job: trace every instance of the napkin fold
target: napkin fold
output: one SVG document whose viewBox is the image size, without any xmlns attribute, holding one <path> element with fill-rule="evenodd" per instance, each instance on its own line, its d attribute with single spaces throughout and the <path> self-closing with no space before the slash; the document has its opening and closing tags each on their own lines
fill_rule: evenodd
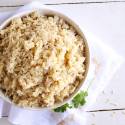
<svg viewBox="0 0 125 125">
<path fill-rule="evenodd" d="M 63 113 L 57 113 L 47 109 L 36 110 L 32 110 L 24 109 L 11 105 L 0 98 L 0 116 L 8 116 L 8 120 L 12 123 L 14 124 L 25 125 L 84 125 L 86 122 L 86 116 L 85 111 L 87 111 L 95 101 L 100 92 L 108 85 L 109 81 L 112 77 L 113 75 L 121 65 L 123 62 L 123 58 L 119 55 L 110 47 L 106 45 L 100 40 L 94 36 L 84 29 L 84 33 L 88 41 L 90 52 L 91 57 L 90 58 L 90 66 L 88 75 L 86 80 L 84 84 L 85 84 L 84 88 L 80 89 L 87 90 L 88 88 L 88 92 L 87 103 L 83 106 L 77 109 L 70 109 Z M 2 23 L 5 19 L 14 14 L 22 12 L 28 10 L 34 10 L 42 8 L 51 8 L 47 6 L 45 6 L 39 2 L 33 2 L 20 8 L 16 11 L 14 12 L 8 12 L 0 13 L 0 23 Z M 81 28 L 83 28 L 82 24 L 80 24 Z M 73 19 L 73 15 L 71 18 Z M 53 9 L 56 10 L 56 8 Z"/>
</svg>

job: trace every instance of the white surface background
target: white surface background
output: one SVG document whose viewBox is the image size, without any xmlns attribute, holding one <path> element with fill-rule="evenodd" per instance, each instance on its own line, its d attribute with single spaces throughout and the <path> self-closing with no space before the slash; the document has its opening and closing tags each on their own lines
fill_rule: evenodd
<svg viewBox="0 0 125 125">
<path fill-rule="evenodd" d="M 114 49 L 120 54 L 124 57 L 125 57 L 125 1 L 121 0 L 122 1 L 112 1 L 104 0 L 106 1 L 100 0 L 84 0 L 86 1 L 80 0 L 43 0 L 41 1 L 45 4 L 58 4 L 56 5 L 49 5 L 52 7 L 56 7 L 60 11 L 64 11 L 68 16 L 76 15 L 75 19 L 79 18 L 82 19 L 78 22 L 80 23 L 89 31 L 96 36 L 101 40 L 110 46 Z M 109 86 L 100 94 L 96 102 L 86 114 L 87 116 L 87 125 L 125 125 L 125 96 L 124 98 L 125 92 L 125 63 L 124 63 L 117 73 L 114 76 L 110 82 Z M 32 0 L 0 0 L 0 11 L 4 11 L 13 10 L 17 8 L 22 5 Z M 6 118 L 2 118 L 1 120 L 0 118 L 0 125 L 12 125 L 6 121 Z M 100 76 L 101 78 L 101 73 Z M 89 112 L 92 111 L 94 112 Z"/>
</svg>

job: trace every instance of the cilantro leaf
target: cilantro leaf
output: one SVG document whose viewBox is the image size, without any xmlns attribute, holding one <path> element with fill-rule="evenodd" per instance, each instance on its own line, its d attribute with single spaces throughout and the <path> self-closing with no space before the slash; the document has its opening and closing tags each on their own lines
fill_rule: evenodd
<svg viewBox="0 0 125 125">
<path fill-rule="evenodd" d="M 79 93 L 73 98 L 72 103 L 72 104 L 74 108 L 78 108 L 80 106 L 84 105 L 86 102 L 85 97 L 87 96 L 87 92 L 82 91 Z"/>
<path fill-rule="evenodd" d="M 53 110 L 56 112 L 63 112 L 67 110 L 68 107 L 69 109 L 69 104 L 67 103 L 62 106 L 55 109 Z"/>
<path fill-rule="evenodd" d="M 87 95 L 88 97 L 88 93 L 85 91 L 86 92 L 82 91 L 78 93 L 73 99 L 70 104 L 68 103 L 67 103 L 62 106 L 55 109 L 53 110 L 56 112 L 64 112 L 69 108 L 78 108 L 78 107 L 83 105 L 87 102 L 86 101 L 85 99 Z"/>
</svg>

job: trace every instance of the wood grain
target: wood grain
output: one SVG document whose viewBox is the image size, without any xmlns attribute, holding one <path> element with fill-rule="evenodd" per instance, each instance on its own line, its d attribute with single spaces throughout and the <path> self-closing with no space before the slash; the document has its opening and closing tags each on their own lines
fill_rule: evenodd
<svg viewBox="0 0 125 125">
<path fill-rule="evenodd" d="M 13 11 L 17 9 L 18 8 L 20 7 L 0 7 L 0 12 L 11 11 Z"/>
<path fill-rule="evenodd" d="M 106 3 L 121 2 L 125 2 L 125 0 L 36 0 L 42 2 L 43 4 L 52 5 L 59 4 L 57 5 L 62 4 L 75 4 L 73 3 L 78 4 L 86 4 L 101 3 Z M 36 1 L 34 0 L 0 0 L 0 5 L 1 7 L 5 7 L 12 6 L 12 7 L 19 6 L 26 4 L 32 1 Z"/>
<path fill-rule="evenodd" d="M 90 112 L 92 113 L 88 112 L 85 112 L 84 116 L 83 117 L 85 121 L 85 125 L 124 125 L 125 121 L 125 110 L 121 111 L 117 111 L 101 112 Z M 2 118 L 0 121 L 0 125 L 14 125 L 10 123 L 9 123 L 7 119 L 8 118 Z M 68 124 L 70 125 L 70 123 Z"/>
</svg>

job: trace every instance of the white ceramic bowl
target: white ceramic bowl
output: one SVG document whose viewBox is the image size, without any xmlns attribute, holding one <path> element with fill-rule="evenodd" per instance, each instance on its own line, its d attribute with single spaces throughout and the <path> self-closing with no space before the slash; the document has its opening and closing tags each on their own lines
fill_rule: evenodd
<svg viewBox="0 0 125 125">
<path fill-rule="evenodd" d="M 85 64 L 85 66 L 86 64 L 85 69 L 86 67 L 83 80 L 81 82 L 77 88 L 73 93 L 74 94 L 70 95 L 66 100 L 65 98 L 63 102 L 60 102 L 53 105 L 55 106 L 49 107 L 46 108 L 55 108 L 60 106 L 64 104 L 68 101 L 72 99 L 80 89 L 83 85 L 84 88 L 84 84 L 87 74 L 88 74 L 89 64 L 90 57 L 89 53 L 89 49 L 88 44 L 83 32 L 79 26 L 78 24 L 77 24 L 72 20 L 68 17 L 63 14 L 51 9 L 47 8 L 46 8 L 42 7 L 44 8 L 38 9 L 36 10 L 38 11 L 43 15 L 56 15 L 64 19 L 64 20 L 75 28 L 79 35 L 81 35 L 84 40 L 85 48 L 85 58 L 86 56 Z M 27 11 L 16 14 L 10 17 L 1 24 L 0 29 L 4 29 L 11 21 L 13 19 L 16 17 L 22 17 L 29 14 L 30 13 L 34 11 L 35 10 L 29 10 L 31 11 Z M 0 91 L 0 95 L 3 99 L 12 104 L 17 105 L 15 104 L 7 97 L 1 92 L 3 91 Z M 29 107 L 24 107 L 23 108 L 36 109 L 40 109 L 42 108 L 31 107 L 33 108 Z"/>
</svg>

